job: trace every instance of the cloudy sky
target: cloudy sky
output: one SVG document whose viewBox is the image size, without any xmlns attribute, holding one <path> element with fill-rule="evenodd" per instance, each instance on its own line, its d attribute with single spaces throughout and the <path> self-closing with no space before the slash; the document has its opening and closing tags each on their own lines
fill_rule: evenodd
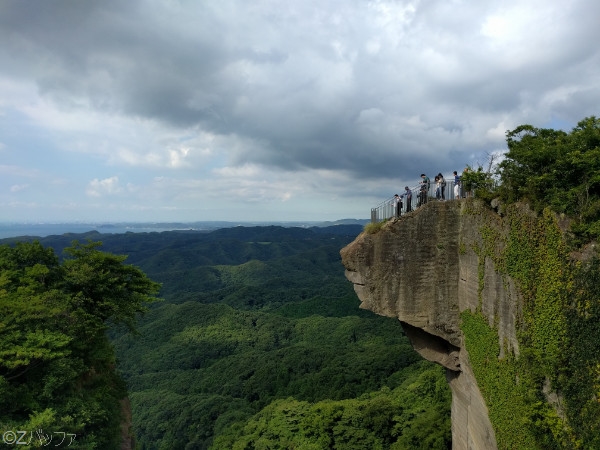
<svg viewBox="0 0 600 450">
<path fill-rule="evenodd" d="M 372 207 L 407 185 L 417 184 L 421 172 L 447 174 L 484 160 L 487 153 L 505 150 L 505 131 L 522 124 L 570 130 L 584 117 L 600 114 L 600 3 L 596 0 L 494 0 L 482 2 L 454 0 L 135 0 L 121 1 L 1 0 L 0 13 L 0 221 L 181 221 L 214 220 L 282 221 L 368 218 Z"/>
</svg>

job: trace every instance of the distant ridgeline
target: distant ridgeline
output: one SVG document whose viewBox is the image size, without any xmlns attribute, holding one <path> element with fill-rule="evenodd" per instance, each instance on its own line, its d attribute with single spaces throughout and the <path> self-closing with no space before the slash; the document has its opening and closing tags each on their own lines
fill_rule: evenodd
<svg viewBox="0 0 600 450">
<path fill-rule="evenodd" d="M 416 350 L 426 358 L 445 367 L 452 392 L 453 449 L 600 449 L 600 264 L 597 241 L 600 231 L 600 121 L 593 117 L 582 121 L 569 133 L 523 126 L 507 133 L 508 151 L 496 174 L 480 172 L 476 198 L 453 202 L 434 202 L 401 218 L 370 228 L 342 251 L 343 262 L 365 309 L 399 319 Z M 495 174 L 502 183 L 488 183 Z"/>
<path fill-rule="evenodd" d="M 340 225 L 331 227 L 298 228 L 273 226 L 224 228 L 209 233 L 189 231 L 113 234 L 88 233 L 46 237 L 30 245 L 34 238 L 6 239 L 0 249 L 0 432 L 24 430 L 30 431 L 63 432 L 75 435 L 75 448 L 131 448 L 133 436 L 139 449 L 228 448 L 363 448 L 446 449 L 451 447 L 450 394 L 441 368 L 418 357 L 396 320 L 381 317 L 359 309 L 359 300 L 344 275 L 339 252 L 363 230 L 361 225 Z M 161 282 L 160 297 L 137 322 L 135 335 L 119 324 L 134 326 L 133 318 L 153 296 L 157 282 Z M 101 250 L 87 240 L 102 241 Z M 63 254 L 75 239 L 81 242 Z"/>
</svg>

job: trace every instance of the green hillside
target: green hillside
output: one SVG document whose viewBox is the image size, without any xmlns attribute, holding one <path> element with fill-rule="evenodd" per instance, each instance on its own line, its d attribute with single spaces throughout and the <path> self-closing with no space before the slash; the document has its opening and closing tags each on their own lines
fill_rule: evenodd
<svg viewBox="0 0 600 450">
<path fill-rule="evenodd" d="M 133 412 L 133 424 L 139 449 L 268 448 L 450 448 L 450 393 L 441 368 L 423 361 L 411 347 L 398 322 L 358 309 L 359 301 L 344 274 L 338 251 L 356 237 L 362 227 L 349 225 L 324 228 L 240 227 L 223 229 L 209 233 L 193 232 L 133 233 L 118 235 L 51 236 L 41 240 L 43 245 L 53 247 L 58 255 L 74 239 L 102 240 L 104 251 L 128 255 L 127 261 L 142 269 L 151 279 L 162 283 L 160 294 L 164 301 L 151 305 L 150 311 L 138 321 L 138 333 L 134 335 L 119 326 L 109 332 L 118 360 L 118 370 L 127 386 Z"/>
</svg>

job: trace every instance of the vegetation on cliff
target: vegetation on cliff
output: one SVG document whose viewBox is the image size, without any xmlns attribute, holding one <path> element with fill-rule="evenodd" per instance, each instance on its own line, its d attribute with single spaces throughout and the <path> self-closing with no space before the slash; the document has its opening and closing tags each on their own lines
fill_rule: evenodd
<svg viewBox="0 0 600 450">
<path fill-rule="evenodd" d="M 503 199 L 509 202 L 526 201 L 538 212 L 547 207 L 558 213 L 563 213 L 574 220 L 573 231 L 585 239 L 600 237 L 600 118 L 588 117 L 579 122 L 575 128 L 569 133 L 559 130 L 536 128 L 530 125 L 522 125 L 507 133 L 508 153 L 499 166 L 501 185 L 499 192 Z"/>
<path fill-rule="evenodd" d="M 523 300 L 522 314 L 517 319 L 520 356 L 501 351 L 496 332 L 481 314 L 463 313 L 463 330 L 476 377 L 488 405 L 500 448 L 555 449 L 600 448 L 600 404 L 597 400 L 600 396 L 600 308 L 600 262 L 596 251 L 585 258 L 571 256 L 579 253 L 580 247 L 600 235 L 600 121 L 592 117 L 581 121 L 571 133 L 521 126 L 507 133 L 509 151 L 500 166 L 501 186 L 486 198 L 500 194 L 505 203 L 502 208 L 503 222 L 488 218 L 481 227 L 481 241 L 468 243 L 478 256 L 480 267 L 485 267 L 486 258 L 492 259 L 496 270 L 516 281 Z M 559 226 L 560 213 L 570 219 L 570 229 Z M 507 355 L 499 360 L 494 355 Z M 468 211 L 478 215 L 476 208 Z"/>
<path fill-rule="evenodd" d="M 19 442 L 31 442 L 34 449 L 51 443 L 42 439 L 57 438 L 52 445 L 57 446 L 61 437 L 69 436 L 65 442 L 81 449 L 99 449 L 116 448 L 119 443 L 122 416 L 120 402 L 126 395 L 125 384 L 115 372 L 115 356 L 105 332 L 109 324 L 123 324 L 133 330 L 136 313 L 144 311 L 146 303 L 153 300 L 159 286 L 138 269 L 123 263 L 126 258 L 99 251 L 96 244 L 82 245 L 76 243 L 66 250 L 67 258 L 61 263 L 53 250 L 35 243 L 19 243 L 14 247 L 0 246 L 0 427 L 5 444 L 15 443 L 10 433 L 27 432 L 28 436 Z M 32 433 L 39 433 L 34 441 Z"/>
</svg>

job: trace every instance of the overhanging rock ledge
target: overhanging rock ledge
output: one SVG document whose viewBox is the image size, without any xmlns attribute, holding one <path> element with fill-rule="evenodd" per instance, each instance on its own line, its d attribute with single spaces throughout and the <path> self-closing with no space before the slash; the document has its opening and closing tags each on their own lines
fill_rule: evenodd
<svg viewBox="0 0 600 450">
<path fill-rule="evenodd" d="M 479 258 L 468 243 L 481 242 L 480 228 L 485 218 L 489 221 L 494 212 L 480 206 L 475 214 L 472 209 L 477 207 L 477 201 L 432 202 L 409 214 L 385 224 L 374 234 L 363 233 L 341 251 L 347 279 L 352 282 L 363 308 L 380 315 L 398 319 L 415 349 L 425 358 L 445 367 L 448 381 L 452 391 L 452 428 L 453 450 L 491 450 L 497 448 L 494 432 L 488 416 L 488 411 L 472 371 L 460 328 L 460 313 L 466 309 L 482 311 L 499 331 L 499 340 L 512 351 L 518 354 L 515 322 L 519 311 L 519 296 L 513 282 L 497 273 L 490 260 L 480 267 Z"/>
</svg>

